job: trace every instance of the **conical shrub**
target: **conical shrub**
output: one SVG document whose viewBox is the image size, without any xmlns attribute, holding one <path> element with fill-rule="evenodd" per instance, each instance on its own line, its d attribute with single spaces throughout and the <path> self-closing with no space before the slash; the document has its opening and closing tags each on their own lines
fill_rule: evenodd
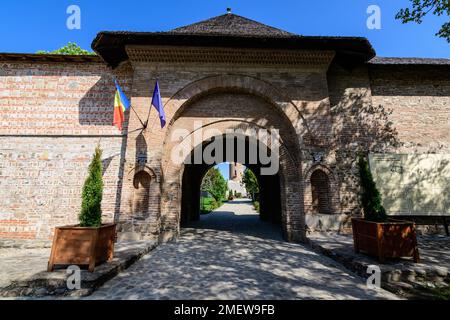
<svg viewBox="0 0 450 320">
<path fill-rule="evenodd" d="M 364 156 L 360 156 L 358 161 L 360 177 L 361 184 L 362 188 L 361 201 L 364 212 L 365 219 L 369 221 L 382 222 L 387 220 L 387 215 L 385 209 L 382 204 L 382 198 L 371 173 L 368 163 Z"/>
<path fill-rule="evenodd" d="M 82 200 L 81 211 L 79 217 L 80 227 L 101 227 L 101 217 L 102 215 L 101 206 L 103 190 L 103 184 L 102 175 L 103 171 L 101 159 L 102 152 L 99 146 L 95 150 L 94 156 L 89 166 L 89 173 L 82 190 Z"/>
</svg>

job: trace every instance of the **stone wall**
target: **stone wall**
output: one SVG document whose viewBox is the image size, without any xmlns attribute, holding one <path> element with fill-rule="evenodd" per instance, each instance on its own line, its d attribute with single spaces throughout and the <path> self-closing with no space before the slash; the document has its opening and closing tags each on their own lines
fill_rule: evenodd
<svg viewBox="0 0 450 320">
<path fill-rule="evenodd" d="M 112 124 L 114 87 L 113 80 L 113 72 L 102 63 L 48 62 L 0 62 L 0 189 L 0 238 L 23 239 L 51 239 L 54 226 L 76 224 L 81 202 L 81 190 L 94 149 L 99 143 L 103 150 L 104 179 L 103 214 L 105 222 L 113 221 L 114 215 L 120 213 L 120 189 L 124 154 L 126 139 Z M 130 93 L 132 73 L 129 66 L 123 66 L 114 73 L 126 92 Z"/>
</svg>

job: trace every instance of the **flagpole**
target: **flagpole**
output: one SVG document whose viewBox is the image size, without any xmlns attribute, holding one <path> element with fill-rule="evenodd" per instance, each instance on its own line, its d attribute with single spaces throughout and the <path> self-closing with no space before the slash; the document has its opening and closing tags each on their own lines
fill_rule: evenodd
<svg viewBox="0 0 450 320">
<path fill-rule="evenodd" d="M 134 106 L 130 105 L 130 109 L 133 110 L 133 111 L 136 115 L 139 121 L 143 127 L 144 129 L 148 126 L 147 125 L 143 123 L 143 122 L 136 111 L 133 107 Z"/>
<path fill-rule="evenodd" d="M 151 113 L 151 112 L 153 105 L 152 106 L 153 102 L 153 97 L 154 93 L 153 92 L 152 96 L 151 100 L 152 99 L 148 114 L 147 121 L 146 120 L 146 125 L 145 127 L 149 126 L 148 125 L 149 120 Z M 156 84 L 158 80 L 156 78 Z M 156 89 L 156 85 L 155 83 L 155 87 Z"/>
<path fill-rule="evenodd" d="M 148 113 L 147 121 L 145 123 L 145 128 L 149 127 L 148 126 L 149 120 L 151 113 L 152 105 L 150 105 L 150 109 Z"/>
<path fill-rule="evenodd" d="M 146 123 L 145 125 L 139 115 L 133 107 L 125 95 L 125 99 L 128 100 L 128 103 L 130 107 L 136 115 L 144 130 L 145 128 L 146 130 L 147 125 Z M 116 90 L 117 90 L 121 91 L 120 86 L 119 86 L 116 78 L 114 76 L 113 78 L 116 85 Z"/>
</svg>

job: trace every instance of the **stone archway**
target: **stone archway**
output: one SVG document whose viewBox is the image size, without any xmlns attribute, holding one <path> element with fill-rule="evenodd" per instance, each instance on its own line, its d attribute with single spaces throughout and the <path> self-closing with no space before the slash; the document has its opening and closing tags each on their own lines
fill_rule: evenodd
<svg viewBox="0 0 450 320">
<path fill-rule="evenodd" d="M 279 151 L 279 178 L 283 231 L 287 241 L 305 241 L 305 219 L 304 215 L 300 149 L 298 130 L 294 127 L 293 120 L 288 118 L 285 110 L 291 110 L 297 114 L 295 123 L 301 122 L 301 118 L 293 105 L 287 107 L 288 103 L 282 107 L 267 97 L 267 92 L 258 94 L 254 91 L 236 87 L 241 83 L 239 82 L 231 87 L 222 87 L 201 91 L 196 84 L 194 91 L 198 93 L 189 99 L 181 99 L 185 102 L 180 104 L 180 99 L 172 100 L 179 104 L 176 108 L 170 107 L 172 120 L 168 129 L 162 153 L 162 170 L 164 177 L 162 184 L 161 210 L 162 232 L 166 233 L 165 238 L 179 235 L 182 205 L 184 163 L 175 164 L 171 159 L 173 149 L 182 144 L 188 144 L 188 153 L 192 152 L 197 146 L 206 142 L 212 138 L 229 130 L 239 130 L 241 134 L 250 137 L 254 137 L 254 132 L 264 129 L 269 130 L 278 129 L 281 143 Z M 196 136 L 201 136 L 193 145 Z M 259 92 L 264 90 L 259 86 Z"/>
</svg>

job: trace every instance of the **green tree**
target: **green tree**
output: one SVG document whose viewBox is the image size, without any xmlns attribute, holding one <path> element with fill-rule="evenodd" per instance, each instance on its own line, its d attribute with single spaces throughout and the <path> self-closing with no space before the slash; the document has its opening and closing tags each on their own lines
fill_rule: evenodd
<svg viewBox="0 0 450 320">
<path fill-rule="evenodd" d="M 211 168 L 207 173 L 204 178 L 202 184 L 202 190 L 207 191 L 218 203 L 225 199 L 226 194 L 227 190 L 227 184 L 225 180 L 220 172 L 217 168 Z"/>
<path fill-rule="evenodd" d="M 81 211 L 79 217 L 80 227 L 101 227 L 101 217 L 102 213 L 101 206 L 103 190 L 103 184 L 102 175 L 103 169 L 101 160 L 102 152 L 99 146 L 95 150 L 94 156 L 89 166 L 89 173 L 82 190 L 82 200 Z"/>
<path fill-rule="evenodd" d="M 396 19 L 400 20 L 404 23 L 415 22 L 421 24 L 424 18 L 428 13 L 432 12 L 433 15 L 440 16 L 445 15 L 450 16 L 450 0 L 410 0 L 412 4 L 412 8 L 408 8 L 402 9 L 396 14 Z M 435 35 L 446 39 L 450 44 L 450 22 L 445 22 L 442 26 L 440 30 Z"/>
<path fill-rule="evenodd" d="M 253 172 L 253 171 L 247 168 L 244 172 L 243 182 L 244 182 L 247 192 L 251 194 L 253 199 L 255 193 L 259 193 L 259 184 L 256 176 Z"/>
<path fill-rule="evenodd" d="M 364 156 L 360 156 L 358 161 L 361 184 L 362 189 L 361 200 L 362 206 L 364 210 L 364 215 L 366 220 L 371 221 L 378 222 L 382 222 L 387 220 L 387 215 L 385 210 L 382 204 L 382 198 L 380 193 L 377 188 L 369 167 L 368 163 Z"/>
<path fill-rule="evenodd" d="M 93 52 L 91 52 L 83 49 L 75 43 L 70 42 L 65 46 L 63 46 L 63 47 L 53 51 L 38 51 L 37 54 L 49 54 L 68 55 L 97 55 Z"/>
</svg>

